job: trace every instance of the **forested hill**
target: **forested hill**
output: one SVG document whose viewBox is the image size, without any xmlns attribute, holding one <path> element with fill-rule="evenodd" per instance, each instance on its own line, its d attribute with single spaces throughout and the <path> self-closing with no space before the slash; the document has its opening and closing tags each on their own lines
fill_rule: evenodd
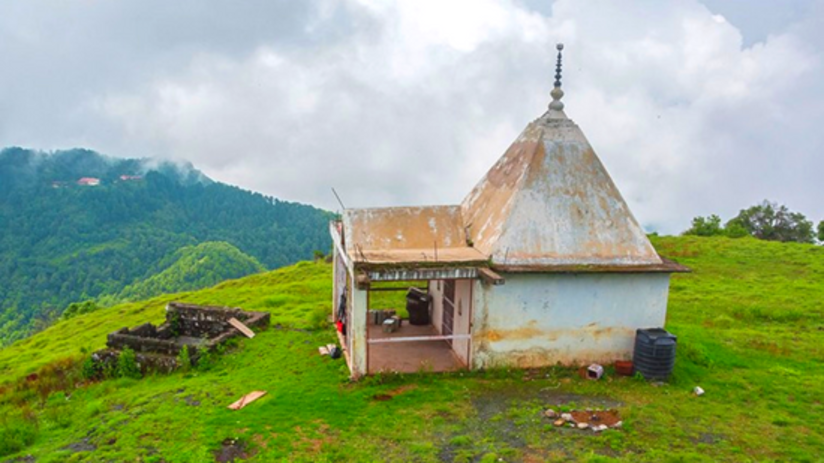
<svg viewBox="0 0 824 463">
<path fill-rule="evenodd" d="M 155 296 L 210 287 L 228 279 L 235 279 L 267 270 L 256 259 L 242 252 L 227 242 L 206 242 L 195 246 L 186 246 L 176 251 L 161 263 L 163 270 L 144 280 L 128 286 L 115 296 L 105 298 L 100 302 L 109 303 L 147 299 Z"/>
<path fill-rule="evenodd" d="M 0 329 L 0 345 L 23 336 L 38 324 L 47 323 L 71 302 L 123 294 L 146 294 L 147 288 L 184 289 L 173 287 L 175 280 L 168 275 L 140 284 L 165 270 L 181 248 L 211 241 L 227 243 L 267 268 L 275 268 L 312 257 L 314 250 L 328 250 L 330 245 L 327 232 L 328 213 L 310 206 L 283 201 L 210 180 L 191 166 L 140 159 L 113 159 L 88 150 L 79 149 L 46 153 L 16 148 L 0 150 Z M 196 278 L 215 283 L 201 274 Z"/>
</svg>

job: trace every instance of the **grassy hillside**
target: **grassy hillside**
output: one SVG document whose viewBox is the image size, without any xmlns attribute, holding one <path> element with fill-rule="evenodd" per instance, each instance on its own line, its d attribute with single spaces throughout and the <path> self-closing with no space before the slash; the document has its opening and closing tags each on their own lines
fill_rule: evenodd
<svg viewBox="0 0 824 463">
<path fill-rule="evenodd" d="M 673 277 L 668 328 L 680 337 L 674 379 L 664 386 L 616 376 L 597 382 L 580 379 L 574 370 L 554 368 L 531 372 L 511 371 L 374 377 L 352 385 L 343 361 L 317 356 L 317 346 L 335 340 L 332 329 L 320 328 L 330 303 L 331 268 L 325 263 L 307 263 L 224 283 L 209 289 L 126 304 L 72 319 L 0 351 L 0 373 L 6 382 L 0 403 L 0 459 L 32 455 L 39 461 L 212 461 L 226 439 L 238 439 L 253 461 L 541 461 L 560 459 L 575 461 L 819 461 L 824 442 L 821 399 L 824 395 L 824 248 L 744 239 L 667 237 L 654 239 L 660 252 L 693 268 L 693 273 Z M 37 381 L 25 381 L 24 376 L 39 369 L 57 369 L 62 360 L 102 346 L 108 331 L 162 318 L 164 304 L 171 299 L 270 310 L 274 327 L 252 340 L 243 340 L 208 370 L 131 380 L 111 380 L 49 394 L 42 373 Z M 547 406 L 615 406 L 621 411 L 625 427 L 598 435 L 553 427 L 540 413 Z M 230 411 L 225 406 L 255 388 L 268 391 L 268 396 L 240 411 Z M 689 392 L 697 384 L 708 392 L 700 398 Z M 391 396 L 391 400 L 375 400 L 376 395 Z"/>
</svg>

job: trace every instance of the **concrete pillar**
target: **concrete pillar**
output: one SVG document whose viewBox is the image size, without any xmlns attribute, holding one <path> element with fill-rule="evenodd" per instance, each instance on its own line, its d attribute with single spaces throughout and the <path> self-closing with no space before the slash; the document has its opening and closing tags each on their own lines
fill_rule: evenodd
<svg viewBox="0 0 824 463">
<path fill-rule="evenodd" d="M 349 323 L 347 327 L 347 332 L 351 339 L 351 350 L 350 354 L 352 363 L 352 374 L 353 378 L 358 378 L 367 374 L 367 316 L 368 292 L 365 290 L 358 289 L 354 275 L 351 279 L 352 308 Z"/>
</svg>

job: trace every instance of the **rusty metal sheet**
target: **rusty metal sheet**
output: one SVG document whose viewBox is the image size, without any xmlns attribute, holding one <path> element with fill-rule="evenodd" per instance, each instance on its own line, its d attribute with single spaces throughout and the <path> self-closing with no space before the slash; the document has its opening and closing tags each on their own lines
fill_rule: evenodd
<svg viewBox="0 0 824 463">
<path fill-rule="evenodd" d="M 343 212 L 343 220 L 347 249 L 353 257 L 359 248 L 364 251 L 375 250 L 425 249 L 432 251 L 437 248 L 441 249 L 467 247 L 466 236 L 464 231 L 459 206 L 422 206 L 420 207 L 398 207 L 359 209 L 349 209 Z"/>
</svg>

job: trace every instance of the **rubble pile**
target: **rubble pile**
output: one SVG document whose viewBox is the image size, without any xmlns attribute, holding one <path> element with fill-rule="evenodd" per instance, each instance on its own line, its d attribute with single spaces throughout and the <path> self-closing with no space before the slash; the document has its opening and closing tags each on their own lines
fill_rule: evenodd
<svg viewBox="0 0 824 463">
<path fill-rule="evenodd" d="M 582 410 L 573 410 L 568 412 L 562 413 L 551 408 L 544 411 L 544 416 L 549 419 L 553 420 L 553 425 L 557 427 L 565 427 L 574 428 L 582 430 L 591 430 L 597 433 L 609 429 L 620 428 L 623 424 L 617 410 L 588 409 Z"/>
</svg>

